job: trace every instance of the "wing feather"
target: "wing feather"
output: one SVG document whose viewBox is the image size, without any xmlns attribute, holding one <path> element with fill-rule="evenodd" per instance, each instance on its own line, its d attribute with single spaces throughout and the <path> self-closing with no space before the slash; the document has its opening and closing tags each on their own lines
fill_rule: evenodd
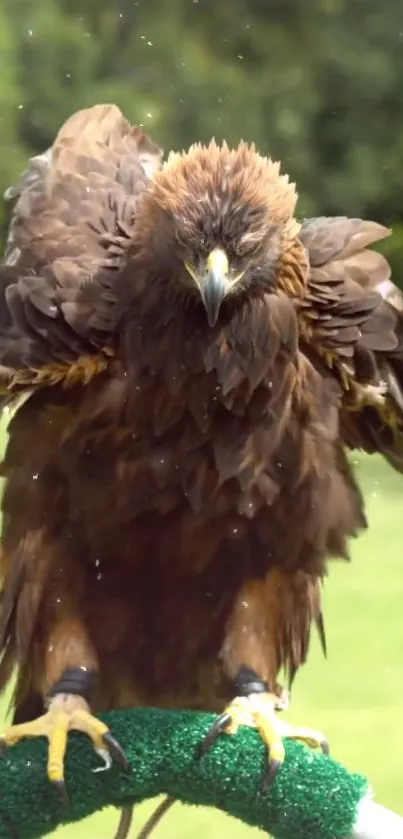
<svg viewBox="0 0 403 839">
<path fill-rule="evenodd" d="M 5 384 L 6 389 L 20 381 L 29 382 L 31 370 L 34 384 L 47 379 L 47 366 L 64 363 L 66 371 L 81 357 L 96 355 L 110 357 L 115 314 L 114 280 L 117 270 L 123 264 L 136 222 L 136 208 L 139 197 L 147 188 L 149 180 L 162 163 L 162 151 L 139 128 L 131 126 L 115 105 L 98 105 L 76 113 L 63 125 L 50 149 L 30 160 L 28 168 L 16 185 L 7 190 L 6 198 L 15 201 L 3 263 L 0 269 L 0 368 L 9 368 L 9 379 Z"/>
<path fill-rule="evenodd" d="M 384 256 L 368 247 L 385 238 L 391 232 L 377 223 L 356 219 L 324 217 L 306 220 L 302 225 L 300 237 L 308 252 L 310 269 L 307 291 L 301 315 L 303 343 L 309 356 L 316 358 L 317 365 L 325 364 L 339 380 L 344 394 L 341 415 L 341 434 L 344 442 L 350 447 L 383 454 L 394 467 L 403 472 L 403 294 L 392 281 L 390 267 Z"/>
</svg>

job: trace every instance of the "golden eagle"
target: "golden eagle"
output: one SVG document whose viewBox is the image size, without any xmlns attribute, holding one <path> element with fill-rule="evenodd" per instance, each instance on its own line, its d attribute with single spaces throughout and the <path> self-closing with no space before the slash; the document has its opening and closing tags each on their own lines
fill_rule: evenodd
<svg viewBox="0 0 403 839">
<path fill-rule="evenodd" d="M 363 499 L 346 454 L 350 448 L 382 453 L 397 470 L 403 469 L 403 297 L 391 281 L 388 261 L 369 247 L 390 233 L 377 223 L 342 217 L 299 220 L 295 214 L 297 191 L 278 164 L 242 141 L 235 150 L 214 141 L 166 157 L 142 130 L 131 126 L 115 105 L 100 105 L 74 114 L 62 127 L 50 151 L 37 157 L 7 197 L 16 199 L 0 276 L 0 383 L 3 405 L 15 405 L 2 470 L 4 481 L 1 570 L 3 589 L 0 617 L 0 689 L 18 667 L 13 725 L 3 732 L 3 743 L 12 744 L 26 736 L 46 735 L 49 740 L 49 778 L 63 788 L 63 761 L 68 730 L 87 732 L 98 751 L 125 758 L 111 734 L 91 712 L 139 705 L 208 710 L 220 714 L 206 744 L 221 730 L 234 732 L 239 724 L 256 725 L 268 747 L 268 781 L 284 758 L 282 734 L 321 744 L 321 734 L 282 726 L 275 713 L 283 701 L 278 675 L 284 669 L 289 683 L 306 659 L 312 622 L 325 642 L 320 595 L 329 557 L 348 557 L 348 540 L 366 526 Z"/>
</svg>

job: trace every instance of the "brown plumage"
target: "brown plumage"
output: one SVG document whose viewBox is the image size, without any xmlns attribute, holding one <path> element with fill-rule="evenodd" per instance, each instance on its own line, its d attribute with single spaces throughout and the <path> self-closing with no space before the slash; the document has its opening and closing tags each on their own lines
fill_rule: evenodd
<svg viewBox="0 0 403 839">
<path fill-rule="evenodd" d="M 363 500 L 345 453 L 350 447 L 382 452 L 396 468 L 403 470 L 403 297 L 391 282 L 388 262 L 370 247 L 390 232 L 376 223 L 344 218 L 316 218 L 300 223 L 295 216 L 296 190 L 277 164 L 243 143 L 234 151 L 213 142 L 167 158 L 139 129 L 132 128 L 115 107 L 104 105 L 75 114 L 62 128 L 51 151 L 37 159 L 9 197 L 17 198 L 1 278 L 0 369 L 4 405 L 18 400 L 4 461 L 3 534 L 1 568 L 4 585 L 0 625 L 0 686 L 4 688 L 15 665 L 20 667 L 14 702 L 19 722 L 36 715 L 50 689 L 69 668 L 87 667 L 99 673 L 91 704 L 93 711 L 141 704 L 221 711 L 237 691 L 257 696 L 256 680 L 273 693 L 282 667 L 291 679 L 307 657 L 311 624 L 316 623 L 324 645 L 320 592 L 328 557 L 348 557 L 348 540 L 366 526 Z M 277 742 L 272 757 L 282 759 Z M 256 725 L 262 711 L 253 707 Z"/>
</svg>

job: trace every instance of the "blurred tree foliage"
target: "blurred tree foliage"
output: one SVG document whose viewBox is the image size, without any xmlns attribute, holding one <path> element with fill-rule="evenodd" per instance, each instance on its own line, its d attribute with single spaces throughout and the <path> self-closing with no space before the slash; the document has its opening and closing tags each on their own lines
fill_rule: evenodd
<svg viewBox="0 0 403 839">
<path fill-rule="evenodd" d="M 235 143 L 240 137 L 255 141 L 261 151 L 281 158 L 285 167 L 300 187 L 300 213 L 344 213 L 370 217 L 393 226 L 395 235 L 386 246 L 397 269 L 403 252 L 403 7 L 399 0 L 222 0 L 102 0 L 3 0 L 0 11 L 0 192 L 13 180 L 27 154 L 47 148 L 63 120 L 75 109 L 103 101 L 115 101 L 132 121 L 142 123 L 165 148 L 186 146 L 196 139 L 207 140 L 213 135 Z M 5 221 L 5 208 L 0 208 L 0 221 Z"/>
</svg>

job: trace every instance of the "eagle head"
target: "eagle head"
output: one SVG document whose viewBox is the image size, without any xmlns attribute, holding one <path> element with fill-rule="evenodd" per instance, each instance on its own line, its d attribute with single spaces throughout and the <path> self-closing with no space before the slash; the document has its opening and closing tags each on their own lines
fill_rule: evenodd
<svg viewBox="0 0 403 839">
<path fill-rule="evenodd" d="M 154 174 L 143 208 L 148 236 L 147 251 L 152 253 L 154 273 L 186 295 L 204 305 L 209 325 L 213 326 L 217 323 L 223 304 L 243 297 L 265 293 L 275 287 L 277 269 L 283 254 L 298 235 L 299 226 L 294 216 L 297 195 L 295 187 L 286 175 L 280 173 L 280 164 L 259 155 L 254 146 L 242 142 L 233 151 L 226 144 L 218 145 L 213 139 L 208 146 L 197 144 L 184 153 L 171 153 L 162 169 Z"/>
</svg>

